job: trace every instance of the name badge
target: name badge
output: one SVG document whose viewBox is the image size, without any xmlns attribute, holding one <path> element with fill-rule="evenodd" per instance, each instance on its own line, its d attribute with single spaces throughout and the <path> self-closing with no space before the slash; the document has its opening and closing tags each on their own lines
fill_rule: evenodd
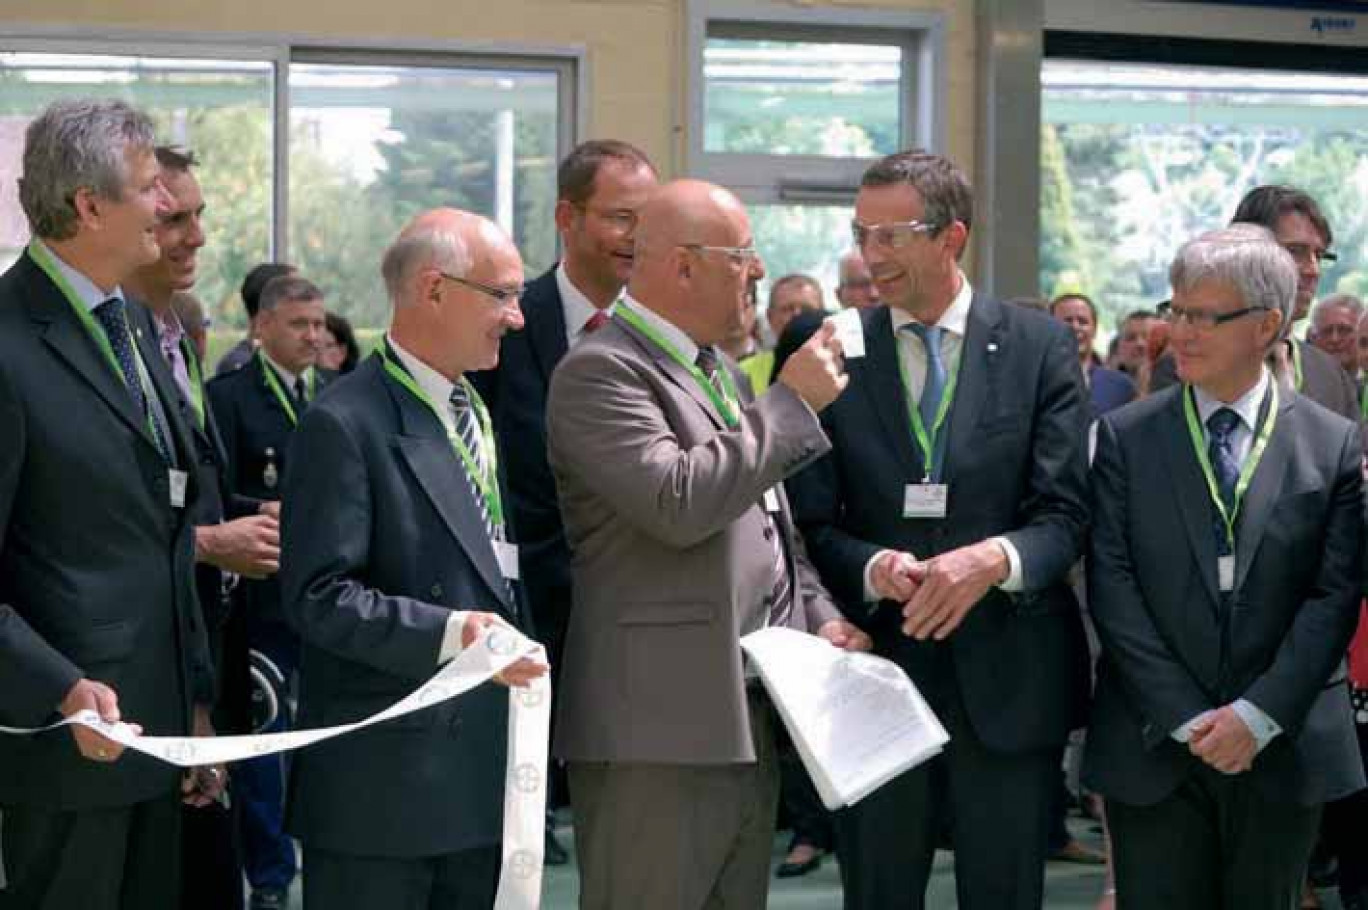
<svg viewBox="0 0 1368 910">
<path fill-rule="evenodd" d="M 1218 582 L 1220 591 L 1226 594 L 1234 590 L 1236 559 L 1234 555 L 1218 556 Z"/>
<path fill-rule="evenodd" d="M 776 489 L 772 487 L 768 489 L 764 492 L 763 501 L 765 510 L 769 513 L 777 515 L 780 511 L 780 500 Z"/>
<path fill-rule="evenodd" d="M 948 484 L 923 483 L 921 484 L 908 484 L 904 487 L 903 518 L 945 518 L 947 513 L 948 495 Z"/>
<path fill-rule="evenodd" d="M 520 575 L 518 549 L 517 545 L 501 539 L 492 541 L 495 554 L 501 573 L 506 580 L 519 581 Z"/>
<path fill-rule="evenodd" d="M 171 507 L 180 509 L 185 507 L 189 476 L 188 472 L 174 469 L 168 469 L 169 491 L 169 499 Z"/>
</svg>

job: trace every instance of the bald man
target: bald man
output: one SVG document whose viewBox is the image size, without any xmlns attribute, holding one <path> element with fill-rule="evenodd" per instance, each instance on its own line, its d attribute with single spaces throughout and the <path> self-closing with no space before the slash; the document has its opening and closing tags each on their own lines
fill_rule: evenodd
<svg viewBox="0 0 1368 910">
<path fill-rule="evenodd" d="M 384 255 L 382 273 L 395 312 L 384 346 L 307 411 L 298 429 L 284 488 L 282 539 L 291 556 L 281 572 L 284 610 L 304 643 L 300 681 L 300 723 L 305 729 L 360 720 L 399 701 L 470 644 L 483 625 L 520 622 L 514 539 L 501 521 L 503 477 L 481 466 L 497 464 L 485 409 L 463 374 L 497 365 L 501 336 L 523 324 L 517 302 L 524 280 L 521 259 L 508 237 L 486 218 L 442 208 L 416 217 Z M 499 868 L 506 744 L 507 698 L 487 685 L 451 702 L 302 751 L 293 764 L 287 826 L 304 844 L 304 908 L 385 908 L 389 910 L 463 910 L 493 906 Z M 546 668 L 525 660 L 504 674 L 503 682 L 522 685 Z"/>
<path fill-rule="evenodd" d="M 715 349 L 741 322 L 749 280 L 764 276 L 745 210 L 733 195 L 708 183 L 681 180 L 657 191 L 640 211 L 630 284 L 610 323 L 570 351 L 553 376 L 548 411 L 549 452 L 571 549 L 574 604 L 566 641 L 555 751 L 568 761 L 582 886 L 581 907 L 596 910 L 687 910 L 764 907 L 778 784 L 773 709 L 740 654 L 739 636 L 772 624 L 815 632 L 842 647 L 868 647 L 868 640 L 842 619 L 813 572 L 795 535 L 781 481 L 829 448 L 816 416 L 847 383 L 830 325 L 790 359 L 773 388 L 752 401 L 735 365 Z"/>
</svg>

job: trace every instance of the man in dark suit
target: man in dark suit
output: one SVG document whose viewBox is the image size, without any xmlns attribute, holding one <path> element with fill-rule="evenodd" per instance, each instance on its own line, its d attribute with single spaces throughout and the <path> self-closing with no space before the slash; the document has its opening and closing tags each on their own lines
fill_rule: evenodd
<svg viewBox="0 0 1368 910">
<path fill-rule="evenodd" d="M 855 203 L 854 235 L 886 305 L 861 311 L 867 356 L 849 361 L 850 387 L 822 417 L 833 451 L 788 482 L 798 521 L 824 583 L 873 637 L 876 650 L 905 668 L 952 735 L 944 755 L 901 776 L 838 816 L 837 837 L 847 908 L 921 908 L 939 826 L 948 815 L 955 851 L 959 906 L 968 910 L 1040 907 L 1047 815 L 1060 752 L 1070 730 L 1081 723 L 1088 682 L 1082 621 L 1065 575 L 1080 553 L 1085 522 L 1086 407 L 1074 336 L 1048 315 L 976 295 L 958 265 L 972 225 L 972 192 L 961 170 L 940 156 L 913 151 L 890 156 L 867 170 Z"/>
<path fill-rule="evenodd" d="M 406 697 L 491 623 L 518 623 L 516 551 L 505 526 L 495 444 L 483 406 L 462 374 L 496 365 L 501 335 L 522 325 L 516 299 L 522 288 L 521 259 L 506 234 L 484 218 L 444 208 L 416 217 L 385 254 L 382 270 L 395 312 L 382 354 L 364 362 L 307 413 L 296 440 L 294 466 L 285 475 L 283 584 L 286 614 L 305 644 L 300 680 L 300 721 L 309 728 L 360 720 Z M 302 751 L 292 765 L 289 825 L 304 844 L 304 898 L 306 909 L 487 910 L 493 903 L 499 867 L 507 730 L 507 696 L 489 685 L 441 705 Z M 525 659 L 505 672 L 504 682 L 521 685 L 547 668 Z"/>
<path fill-rule="evenodd" d="M 1294 325 L 1307 317 L 1316 293 L 1323 264 L 1335 262 L 1336 255 L 1330 251 L 1334 236 L 1327 220 L 1313 197 L 1301 190 L 1287 186 L 1266 185 L 1256 187 L 1244 196 L 1232 218 L 1232 223 L 1250 223 L 1262 226 L 1272 232 L 1280 245 L 1292 256 L 1297 268 L 1295 305 L 1290 324 Z M 1269 362 L 1274 374 L 1285 390 L 1294 390 L 1332 411 L 1354 421 L 1360 418 L 1357 390 L 1352 379 L 1335 359 L 1315 346 L 1297 339 L 1290 333 L 1269 351 Z M 1179 383 L 1173 353 L 1169 351 L 1155 364 L 1149 391 L 1154 392 Z"/>
<path fill-rule="evenodd" d="M 524 584 L 537 636 L 546 646 L 553 673 L 553 700 L 570 608 L 570 555 L 565 540 L 553 477 L 546 459 L 546 400 L 551 374 L 569 349 L 602 325 L 625 286 L 632 263 L 636 213 L 657 181 L 653 166 L 642 151 L 621 141 L 595 140 L 579 144 L 560 164 L 555 218 L 564 251 L 562 261 L 528 285 L 521 303 L 525 327 L 504 340 L 497 369 L 470 377 L 489 404 L 510 484 L 510 513 L 519 535 Z M 546 861 L 564 864 L 567 855 L 555 838 L 548 818 Z M 563 799 L 563 774 L 555 774 L 550 800 Z"/>
<path fill-rule="evenodd" d="M 193 444 L 178 422 L 166 420 L 176 401 L 149 339 L 134 337 L 120 283 L 158 254 L 154 233 L 158 210 L 168 203 L 159 179 L 149 119 L 121 102 L 66 101 L 53 104 L 27 128 L 19 197 L 35 239 L 0 281 L 0 507 L 0 726 L 36 727 L 83 710 L 136 724 L 149 734 L 182 735 L 205 729 L 214 683 L 200 613 L 195 601 L 191 518 L 197 494 Z M 0 806 L 7 887 L 0 891 L 0 909 L 171 910 L 179 905 L 179 827 L 182 774 L 139 754 L 122 755 L 120 746 L 81 726 L 31 737 L 0 736 Z M 205 773 L 188 781 L 210 799 L 217 793 L 219 777 Z"/>
<path fill-rule="evenodd" d="M 175 293 L 193 287 L 197 273 L 197 255 L 205 240 L 200 220 L 206 203 L 192 169 L 196 162 L 191 152 L 163 146 L 155 150 L 170 205 L 161 213 L 155 233 L 160 253 L 158 260 L 135 271 L 123 285 L 136 304 L 131 311 L 134 330 L 153 340 L 163 358 L 149 362 L 149 368 L 167 370 L 166 383 L 177 391 L 175 407 L 168 410 L 168 420 L 180 420 L 195 445 L 194 471 L 200 495 L 192 515 L 195 527 L 196 585 L 219 687 L 213 719 L 216 729 L 236 733 L 249 732 L 249 688 L 247 646 L 241 613 L 231 615 L 228 589 L 238 576 L 261 578 L 274 574 L 278 567 L 278 529 L 275 517 L 260 513 L 256 502 L 235 495 L 227 484 L 225 452 L 206 398 L 202 361 L 171 306 Z M 241 867 L 231 807 L 193 792 L 185 798 L 183 870 L 184 906 L 214 910 L 242 907 Z"/>
<path fill-rule="evenodd" d="M 314 368 L 326 321 L 322 292 L 313 283 L 294 273 L 273 278 L 262 290 L 256 326 L 260 346 L 251 363 L 236 371 L 215 377 L 208 384 L 209 397 L 226 452 L 229 483 L 238 494 L 274 508 L 289 461 L 290 442 L 298 422 L 326 379 Z M 253 910 L 274 910 L 282 906 L 295 871 L 294 846 L 282 830 L 283 796 L 282 763 L 278 755 L 244 761 L 233 771 L 242 803 L 244 866 L 253 891 Z M 235 596 L 245 621 L 247 644 L 278 681 L 287 684 L 298 664 L 299 642 L 282 614 L 280 589 L 276 578 L 242 581 Z M 283 730 L 288 721 L 282 697 L 276 697 L 277 715 L 270 729 Z M 274 695 L 283 696 L 284 685 Z"/>
<path fill-rule="evenodd" d="M 1119 903 L 1124 908 L 1286 910 L 1296 907 L 1322 803 L 1364 786 L 1341 661 L 1356 621 L 1363 571 L 1362 488 L 1356 427 L 1294 392 L 1281 390 L 1264 365 L 1267 350 L 1282 339 L 1293 308 L 1295 264 L 1264 228 L 1239 223 L 1184 244 L 1170 270 L 1172 339 L 1183 384 L 1101 420 L 1092 477 L 1094 526 L 1088 571 L 1090 606 L 1104 647 L 1083 771 L 1089 786 L 1106 796 Z"/>
<path fill-rule="evenodd" d="M 574 604 L 567 636 L 555 750 L 569 765 L 584 909 L 696 910 L 703 907 L 763 907 L 778 792 L 773 709 L 753 672 L 746 672 L 737 638 L 766 626 L 810 631 L 844 647 L 868 647 L 866 636 L 842 620 L 809 566 L 778 484 L 828 445 L 815 415 L 845 387 L 831 325 L 791 357 L 773 389 L 751 401 L 736 365 L 719 360 L 714 347 L 740 324 L 750 281 L 764 277 L 744 208 L 732 194 L 711 184 L 679 180 L 658 190 L 641 210 L 631 282 L 612 322 L 569 353 L 554 375 L 547 409 L 549 450 L 572 551 Z"/>
</svg>

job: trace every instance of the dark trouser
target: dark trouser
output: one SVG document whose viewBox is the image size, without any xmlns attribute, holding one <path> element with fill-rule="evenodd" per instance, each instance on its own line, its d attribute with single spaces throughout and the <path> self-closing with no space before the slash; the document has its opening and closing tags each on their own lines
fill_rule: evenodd
<svg viewBox="0 0 1368 910">
<path fill-rule="evenodd" d="M 238 826 L 234 810 L 215 803 L 206 807 L 184 807 L 182 814 L 182 900 L 180 906 L 185 910 L 240 910 L 243 906 L 243 873 L 237 833 Z"/>
<path fill-rule="evenodd" d="M 464 850 L 438 856 L 410 859 L 359 856 L 306 847 L 303 853 L 304 867 L 303 886 L 304 910 L 455 910 L 488 910 L 493 906 L 501 862 L 499 848 L 495 846 Z"/>
<path fill-rule="evenodd" d="M 1063 764 L 1065 748 L 1061 747 L 1057 754 L 1059 766 L 1053 780 L 1047 832 L 1047 848 L 1052 853 L 1062 849 L 1070 843 L 1072 836 L 1066 826 L 1069 796 Z"/>
<path fill-rule="evenodd" d="M 1119 905 L 1127 910 L 1293 910 L 1298 906 L 1305 868 L 1318 828 L 1320 809 L 1267 801 L 1239 775 L 1227 776 L 1203 766 L 1169 796 L 1152 806 L 1132 806 L 1109 799 L 1106 808 Z"/>
<path fill-rule="evenodd" d="M 846 910 L 922 910 L 939 827 L 948 813 L 954 850 L 957 897 L 960 910 L 1039 910 L 1042 904 L 1047 819 L 1058 762 L 1056 749 L 1020 754 L 995 753 L 980 742 L 966 716 L 947 660 L 935 684 L 923 690 L 951 737 L 941 756 L 897 777 L 849 809 L 836 813 L 836 832 Z"/>
<path fill-rule="evenodd" d="M 1368 835 L 1368 790 L 1361 790 L 1342 799 L 1326 804 L 1322 831 L 1328 847 L 1338 857 L 1338 879 L 1339 891 L 1343 899 L 1368 895 Z M 1361 759 L 1368 772 L 1368 725 L 1355 724 Z"/>
<path fill-rule="evenodd" d="M 125 807 L 64 812 L 9 806 L 3 808 L 3 828 L 0 833 L 8 887 L 0 892 L 0 910 L 176 910 L 180 905 L 180 801 L 177 793 Z"/>
<path fill-rule="evenodd" d="M 253 890 L 287 890 L 296 874 L 296 858 L 293 840 L 284 832 L 283 823 L 285 780 L 285 760 L 281 754 L 244 760 L 232 767 L 231 773 L 240 805 L 241 837 L 244 871 Z M 271 659 L 287 681 L 295 674 L 298 644 L 292 633 L 283 626 L 265 625 L 250 630 L 250 645 Z M 279 718 L 266 732 L 282 732 L 289 729 L 287 710 L 282 702 Z"/>
<path fill-rule="evenodd" d="M 770 856 L 778 797 L 778 774 L 773 729 L 778 722 L 764 693 L 753 689 L 747 692 L 757 763 L 709 766 L 570 762 L 569 772 L 576 823 L 575 835 L 581 883 L 580 910 L 747 910 L 765 907 L 768 892 Z"/>
<path fill-rule="evenodd" d="M 791 847 L 804 844 L 823 850 L 830 850 L 834 844 L 832 813 L 825 808 L 797 751 L 781 724 L 779 728 L 778 746 L 780 781 L 780 797 L 783 808 L 787 814 L 792 832 Z"/>
</svg>

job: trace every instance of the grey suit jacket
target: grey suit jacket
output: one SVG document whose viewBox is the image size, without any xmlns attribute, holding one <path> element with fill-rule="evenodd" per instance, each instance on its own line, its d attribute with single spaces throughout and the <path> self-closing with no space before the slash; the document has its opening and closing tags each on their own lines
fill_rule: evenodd
<svg viewBox="0 0 1368 910">
<path fill-rule="evenodd" d="M 572 554 L 573 602 L 561 675 L 556 754 L 566 760 L 712 764 L 755 761 L 738 640 L 745 618 L 762 611 L 773 581 L 773 550 L 764 535 L 763 493 L 775 488 L 797 594 L 792 625 L 812 630 L 839 614 L 805 558 L 780 482 L 830 448 L 816 416 L 788 387 L 779 384 L 753 402 L 747 394 L 739 426 L 731 431 L 690 374 L 618 316 L 567 355 L 552 377 L 548 411 L 549 452 Z"/>
<path fill-rule="evenodd" d="M 1357 618 L 1363 571 L 1363 506 L 1357 433 L 1352 425 L 1300 395 L 1283 395 L 1272 438 L 1253 476 L 1238 517 L 1234 590 L 1223 598 L 1218 590 L 1213 509 L 1183 418 L 1181 388 L 1173 388 L 1102 418 L 1092 476 L 1094 522 L 1088 569 L 1090 609 L 1104 644 L 1084 767 L 1085 781 L 1099 793 L 1134 805 L 1148 805 L 1171 793 L 1198 763 L 1169 733 L 1204 711 L 1245 697 L 1275 720 L 1284 731 L 1264 749 L 1246 778 L 1268 798 L 1310 805 L 1342 796 L 1364 785 L 1341 662 Z"/>
</svg>

